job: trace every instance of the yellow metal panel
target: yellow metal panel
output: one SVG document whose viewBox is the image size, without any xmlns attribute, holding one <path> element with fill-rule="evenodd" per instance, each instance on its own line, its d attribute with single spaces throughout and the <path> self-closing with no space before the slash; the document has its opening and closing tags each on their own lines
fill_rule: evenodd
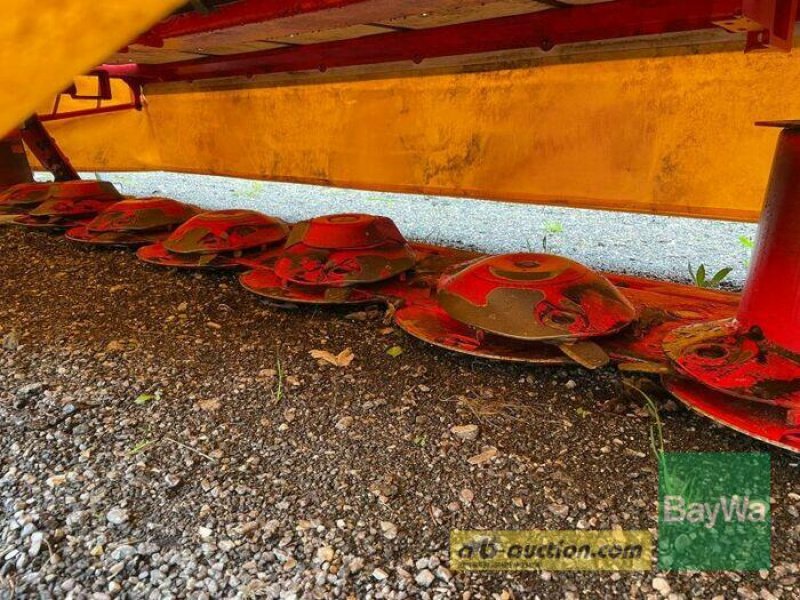
<svg viewBox="0 0 800 600">
<path fill-rule="evenodd" d="M 52 124 L 51 129 L 78 167 L 93 169 L 166 169 L 383 190 L 448 194 L 526 202 L 750 220 L 758 216 L 777 132 L 753 127 L 754 120 L 800 117 L 800 99 L 794 82 L 800 81 L 800 61 L 793 55 L 719 53 L 564 64 L 503 71 L 418 76 L 198 92 L 149 89 L 146 113 L 103 116 Z"/>
<path fill-rule="evenodd" d="M 180 0 L 148 0 L 101 2 L 94 0 L 4 0 L 0 9 L 0 120 L 0 135 L 15 127 L 31 114 L 37 106 L 70 83 L 73 77 L 92 68 L 184 1 Z"/>
</svg>

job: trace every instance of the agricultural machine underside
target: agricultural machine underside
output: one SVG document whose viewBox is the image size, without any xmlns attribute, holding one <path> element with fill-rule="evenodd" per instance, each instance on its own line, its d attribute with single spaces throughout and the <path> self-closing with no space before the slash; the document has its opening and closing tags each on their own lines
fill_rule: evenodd
<svg viewBox="0 0 800 600">
<path fill-rule="evenodd" d="M 593 370 L 613 363 L 622 370 L 660 375 L 667 390 L 693 409 L 742 433 L 793 451 L 800 451 L 800 275 L 796 260 L 800 252 L 800 125 L 792 122 L 768 123 L 782 128 L 772 170 L 755 258 L 743 295 L 619 275 L 598 273 L 563 256 L 527 252 L 493 256 L 408 241 L 389 218 L 362 214 L 325 215 L 293 225 L 249 209 L 207 211 L 166 197 L 125 198 L 110 183 L 75 179 L 68 161 L 34 118 L 22 132 L 34 152 L 53 167 L 57 181 L 32 184 L 27 163 L 20 162 L 18 135 L 6 140 L 3 173 L 12 173 L 0 198 L 0 215 L 15 225 L 60 232 L 75 243 L 131 248 L 142 261 L 169 268 L 241 270 L 240 285 L 276 306 L 299 305 L 385 304 L 398 326 L 411 335 L 443 349 L 494 360 L 543 365 L 578 365 Z"/>
</svg>

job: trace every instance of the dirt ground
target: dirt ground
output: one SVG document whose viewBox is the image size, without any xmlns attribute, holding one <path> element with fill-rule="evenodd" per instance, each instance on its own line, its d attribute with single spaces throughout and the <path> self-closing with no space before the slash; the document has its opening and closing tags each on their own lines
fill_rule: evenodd
<svg viewBox="0 0 800 600">
<path fill-rule="evenodd" d="M 651 418 L 636 399 L 625 394 L 620 375 L 611 368 L 594 373 L 577 368 L 539 368 L 475 360 L 426 345 L 383 323 L 381 310 L 280 309 L 241 288 L 233 274 L 179 272 L 144 265 L 126 251 L 85 249 L 54 235 L 0 227 L 0 451 L 0 596 L 253 597 L 657 598 L 795 598 L 800 550 L 800 471 L 797 457 L 719 427 L 657 394 L 667 451 L 769 452 L 772 457 L 773 569 L 758 573 L 600 573 L 467 574 L 450 571 L 447 555 L 450 529 L 657 529 L 657 468 L 650 444 Z M 349 347 L 356 358 L 347 368 L 322 365 L 308 354 L 316 348 L 337 353 Z M 478 424 L 479 438 L 464 441 L 451 434 L 451 426 Z M 467 460 L 488 448 L 497 448 L 495 459 L 475 465 Z M 653 577 L 665 578 L 669 588 L 653 590 Z M 386 352 L 395 345 L 404 351 L 397 357 Z"/>
</svg>

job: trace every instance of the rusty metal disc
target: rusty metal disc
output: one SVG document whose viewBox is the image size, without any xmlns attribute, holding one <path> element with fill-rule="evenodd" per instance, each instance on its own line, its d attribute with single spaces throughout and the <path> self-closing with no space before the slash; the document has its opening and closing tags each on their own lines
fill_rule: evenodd
<svg viewBox="0 0 800 600">
<path fill-rule="evenodd" d="M 71 240 L 95 245 L 127 247 L 154 243 L 165 240 L 174 228 L 200 212 L 197 208 L 175 200 L 156 197 L 124 200 L 113 204 L 99 214 L 85 226 L 72 229 L 66 233 L 66 237 Z"/>
<path fill-rule="evenodd" d="M 679 376 L 664 376 L 662 381 L 666 389 L 674 396 L 692 410 L 720 424 L 753 438 L 793 452 L 800 452 L 800 426 L 789 410 L 777 406 L 743 400 L 711 389 L 700 383 Z"/>
<path fill-rule="evenodd" d="M 55 197 L 51 197 L 26 213 L 32 217 L 57 217 L 61 218 L 79 216 L 91 216 L 92 218 L 118 201 L 117 199 L 89 197 L 65 198 Z"/>
<path fill-rule="evenodd" d="M 288 225 L 279 219 L 265 215 L 256 211 L 239 209 L 205 212 L 190 219 L 177 228 L 164 243 L 164 247 L 171 252 L 181 254 L 215 254 L 236 252 L 278 244 L 285 240 L 289 231 Z"/>
<path fill-rule="evenodd" d="M 271 268 L 258 268 L 240 275 L 239 280 L 243 287 L 249 291 L 275 301 L 299 304 L 328 305 L 342 305 L 361 304 L 379 301 L 383 299 L 369 291 L 355 287 L 330 287 L 295 285 L 282 281 Z"/>
<path fill-rule="evenodd" d="M 664 350 L 669 359 L 680 372 L 714 390 L 742 399 L 791 408 L 800 408 L 800 356 L 776 345 L 765 338 L 759 329 L 742 330 L 735 318 L 689 325 L 675 329 L 664 338 Z"/>
<path fill-rule="evenodd" d="M 637 315 L 635 309 L 619 290 L 604 277 L 578 263 L 562 257 L 547 254 L 520 253 L 486 257 L 470 262 L 442 276 L 438 285 L 437 300 L 444 310 L 453 318 L 463 323 L 501 336 L 530 341 L 568 341 L 612 334 L 629 325 Z"/>
<path fill-rule="evenodd" d="M 0 193 L 0 214 L 24 214 L 48 198 L 53 183 L 24 183 L 12 186 Z"/>
<path fill-rule="evenodd" d="M 399 327 L 412 336 L 438 347 L 481 358 L 537 364 L 562 365 L 576 363 L 555 346 L 547 343 L 525 341 L 491 334 L 455 320 L 433 301 L 417 302 L 399 309 L 395 314 L 395 321 Z"/>
<path fill-rule="evenodd" d="M 155 244 L 140 247 L 137 251 L 137 257 L 144 262 L 161 266 L 190 269 L 213 270 L 232 270 L 246 268 L 253 263 L 267 262 L 273 258 L 280 249 L 275 247 L 267 248 L 256 248 L 240 252 L 213 254 L 183 254 L 171 252 L 165 247 L 163 241 Z"/>
<path fill-rule="evenodd" d="M 648 289 L 639 289 L 626 285 L 626 278 L 612 277 L 612 281 L 636 309 L 638 317 L 632 325 L 615 334 L 603 339 L 603 346 L 612 358 L 622 361 L 669 363 L 663 348 L 664 338 L 674 329 L 694 323 L 727 318 L 734 316 L 738 302 L 738 296 L 720 292 L 712 294 L 701 288 L 685 286 L 670 283 Z"/>
<path fill-rule="evenodd" d="M 201 212 L 198 208 L 176 200 L 162 197 L 147 197 L 123 200 L 110 206 L 89 223 L 87 227 L 90 232 L 97 233 L 119 232 L 126 233 L 137 231 L 151 231 L 175 228 Z"/>
<path fill-rule="evenodd" d="M 99 246 L 124 247 L 133 247 L 156 243 L 164 241 L 170 234 L 170 230 L 148 231 L 118 232 L 104 232 L 98 233 L 90 231 L 89 227 L 90 223 L 71 228 L 66 231 L 65 236 L 69 240 L 82 243 Z"/>
<path fill-rule="evenodd" d="M 340 214 L 315 218 L 296 225 L 287 241 L 283 252 L 275 265 L 275 271 L 280 278 L 295 284 L 334 287 L 373 283 L 389 279 L 414 267 L 416 259 L 414 253 L 392 221 L 385 217 L 361 214 Z"/>
<path fill-rule="evenodd" d="M 20 215 L 10 222 L 11 224 L 24 226 L 28 228 L 55 231 L 64 231 L 86 225 L 93 215 L 80 215 L 63 217 L 57 216 L 42 216 Z"/>
</svg>

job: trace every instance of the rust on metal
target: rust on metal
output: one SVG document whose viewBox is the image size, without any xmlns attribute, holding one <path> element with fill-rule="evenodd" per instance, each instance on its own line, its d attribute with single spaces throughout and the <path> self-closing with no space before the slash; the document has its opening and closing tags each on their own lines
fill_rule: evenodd
<svg viewBox="0 0 800 600">
<path fill-rule="evenodd" d="M 392 221 L 388 218 L 362 214 L 341 214 L 320 217 L 296 224 L 279 259 L 275 263 L 275 272 L 281 279 L 295 284 L 334 287 L 373 283 L 389 279 L 414 267 L 415 261 L 414 253 Z"/>
<path fill-rule="evenodd" d="M 175 228 L 199 213 L 201 209 L 172 199 L 157 197 L 129 199 L 114 203 L 84 226 L 71 229 L 66 233 L 66 237 L 74 241 L 97 245 L 130 246 L 155 243 L 166 239 Z"/>
<path fill-rule="evenodd" d="M 735 319 L 690 325 L 673 330 L 666 338 L 664 344 L 667 355 L 679 371 L 711 388 L 743 399 L 789 407 L 800 408 L 800 355 L 778 346 L 765 337 L 762 331 L 755 327 L 745 331 Z"/>
<path fill-rule="evenodd" d="M 277 302 L 300 304 L 337 305 L 360 304 L 383 301 L 382 297 L 378 296 L 366 289 L 357 287 L 333 287 L 298 285 L 285 282 L 270 268 L 259 268 L 240 275 L 239 280 L 243 287 L 249 291 Z"/>
<path fill-rule="evenodd" d="M 74 180 L 76 181 L 57 182 L 25 183 L 14 185 L 0 193 L 0 214 L 26 214 L 48 200 L 69 202 L 85 198 L 100 200 L 118 201 L 122 199 L 121 195 L 112 184 L 108 182 L 88 180 Z"/>
<path fill-rule="evenodd" d="M 27 227 L 60 230 L 76 227 L 87 223 L 99 213 L 120 200 L 121 196 L 114 186 L 106 182 L 69 181 L 50 184 L 45 199 L 13 220 L 14 224 L 22 225 Z"/>
<path fill-rule="evenodd" d="M 234 209 L 206 212 L 193 217 L 174 230 L 164 241 L 139 248 L 136 255 L 142 260 L 151 264 L 181 268 L 208 269 L 239 269 L 254 263 L 269 262 L 279 251 L 279 243 L 286 239 L 289 228 L 285 222 L 255 211 Z"/>
<path fill-rule="evenodd" d="M 562 257 L 544 254 L 518 253 L 479 259 L 443 276 L 439 283 L 437 298 L 441 306 L 450 316 L 463 323 L 499 335 L 527 341 L 570 341 L 612 334 L 628 326 L 636 316 L 635 308 L 607 279 L 578 263 Z"/>
<path fill-rule="evenodd" d="M 417 301 L 401 308 L 395 313 L 395 321 L 399 327 L 411 335 L 430 344 L 449 350 L 482 358 L 536 364 L 573 364 L 572 360 L 555 346 L 547 344 L 528 342 L 492 334 L 465 324 L 454 319 L 432 299 L 427 302 Z"/>
<path fill-rule="evenodd" d="M 164 242 L 164 246 L 168 251 L 179 254 L 215 254 L 236 252 L 275 245 L 285 240 L 289 230 L 288 225 L 283 221 L 252 210 L 232 209 L 206 212 L 192 218 L 176 229 L 174 233 Z"/>
</svg>

